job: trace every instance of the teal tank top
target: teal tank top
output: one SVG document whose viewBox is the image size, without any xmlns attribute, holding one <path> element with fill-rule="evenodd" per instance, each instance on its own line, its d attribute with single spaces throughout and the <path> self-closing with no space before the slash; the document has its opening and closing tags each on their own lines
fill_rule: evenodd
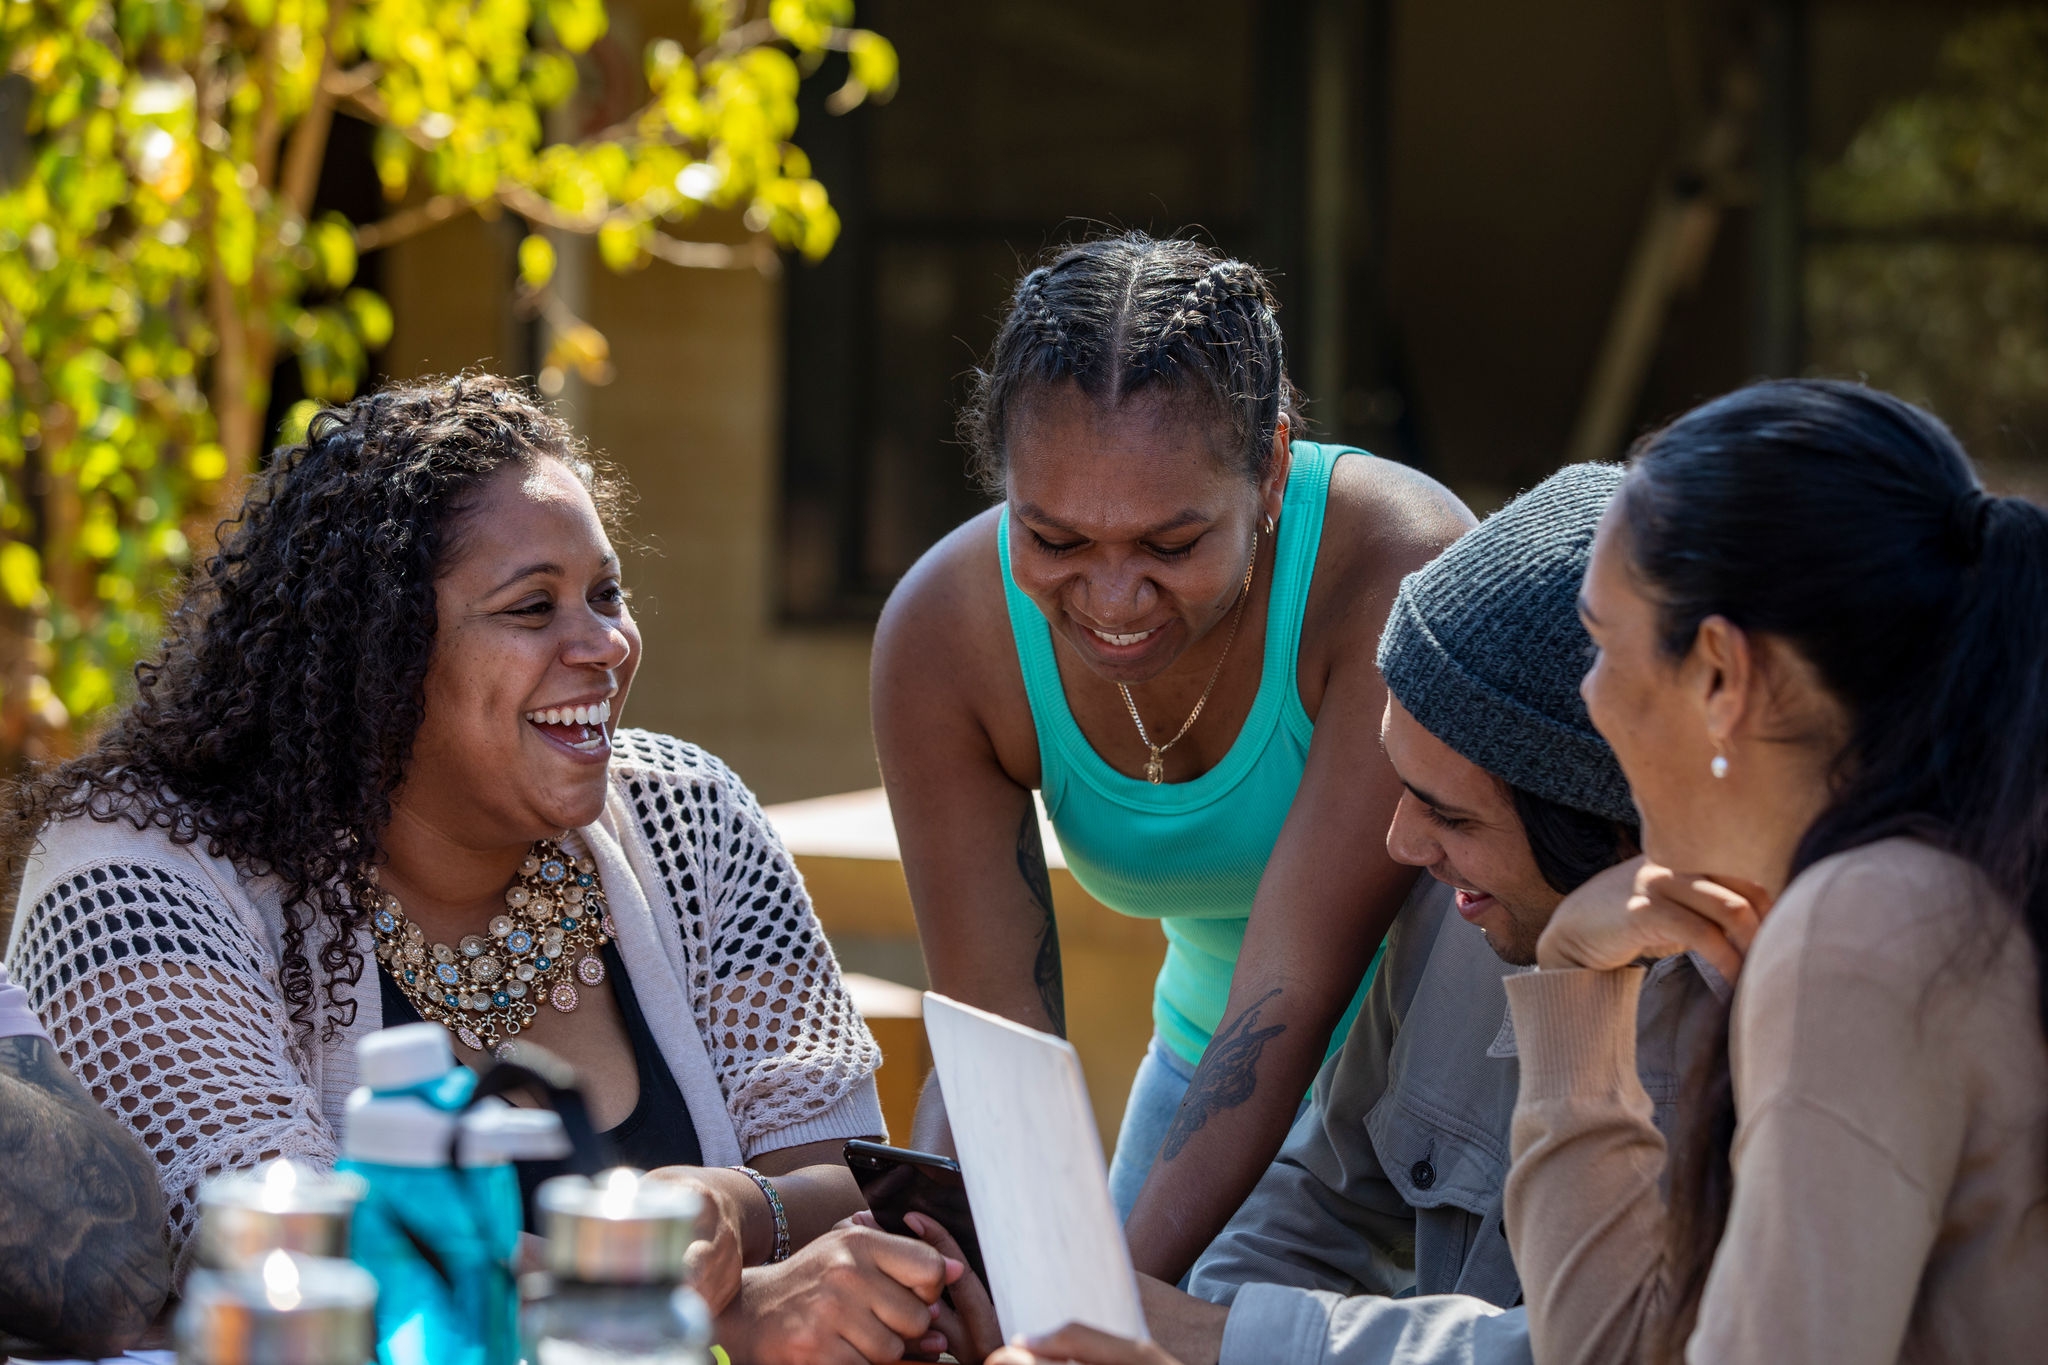
<svg viewBox="0 0 2048 1365">
<path fill-rule="evenodd" d="M 1220 1025 L 1257 888 L 1300 784 L 1314 728 L 1297 693 L 1298 649 L 1334 463 L 1350 449 L 1297 441 L 1283 501 L 1259 690 L 1238 737 L 1220 762 L 1193 781 L 1155 785 L 1113 770 L 1093 749 L 1074 720 L 1062 689 L 1049 625 L 1036 605 L 1017 586 L 1011 571 L 1008 515 L 998 522 L 998 540 L 1009 619 L 1038 738 L 1044 804 L 1071 873 L 1095 899 L 1124 915 L 1159 919 L 1169 948 L 1154 990 L 1153 1019 L 1158 1036 L 1182 1060 L 1195 1066 Z M 1377 954 L 1330 1041 L 1329 1054 L 1342 1044 L 1380 961 Z"/>
</svg>

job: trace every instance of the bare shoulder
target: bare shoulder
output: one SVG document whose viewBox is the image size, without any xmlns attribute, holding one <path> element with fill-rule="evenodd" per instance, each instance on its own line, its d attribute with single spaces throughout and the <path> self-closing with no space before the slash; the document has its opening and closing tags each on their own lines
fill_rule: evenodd
<svg viewBox="0 0 2048 1365">
<path fill-rule="evenodd" d="M 1438 555 L 1477 522 L 1458 496 L 1423 472 L 1384 458 L 1354 454 L 1341 457 L 1333 468 L 1309 609 L 1312 624 L 1346 634 L 1354 626 L 1375 645 L 1400 580 Z"/>
<path fill-rule="evenodd" d="M 875 639 L 874 674 L 878 709 L 913 673 L 940 681 L 949 690 L 983 683 L 1000 674 L 1005 663 L 1015 672 L 996 533 L 1004 510 L 999 504 L 966 521 L 925 552 L 893 589 L 878 622 Z"/>
<path fill-rule="evenodd" d="M 1323 536 L 1323 556 L 1317 571 L 1362 571 L 1377 577 L 1391 574 L 1395 580 L 1432 558 L 1477 523 L 1472 513 L 1454 493 L 1424 472 L 1391 460 L 1367 455 L 1349 455 L 1339 459 L 1333 468 Z"/>
</svg>

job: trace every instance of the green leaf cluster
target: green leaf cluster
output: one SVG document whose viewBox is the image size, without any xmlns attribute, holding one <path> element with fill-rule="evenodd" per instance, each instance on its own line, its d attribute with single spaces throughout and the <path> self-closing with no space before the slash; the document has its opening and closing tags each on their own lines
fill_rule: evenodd
<svg viewBox="0 0 2048 1365">
<path fill-rule="evenodd" d="M 0 0 L 0 77 L 28 117 L 15 142 L 0 128 L 0 765 L 55 747 L 117 699 L 121 680 L 158 633 L 165 597 L 238 497 L 266 442 L 261 426 L 275 364 L 294 360 L 312 401 L 345 401 L 393 330 L 388 303 L 356 283 L 358 256 L 462 212 L 515 212 L 535 230 L 518 251 L 522 289 L 538 298 L 554 276 L 556 247 L 541 232 L 587 234 L 612 269 L 634 270 L 659 257 L 696 264 L 689 226 L 709 213 L 737 214 L 762 241 L 816 258 L 833 246 L 839 219 L 794 140 L 798 84 L 830 49 L 846 52 L 853 75 L 833 96 L 834 109 L 892 93 L 895 52 L 881 36 L 851 28 L 851 0 L 691 0 L 689 30 L 647 44 L 624 118 L 587 132 L 590 102 L 578 98 L 612 25 L 603 0 Z M 392 214 L 368 225 L 309 210 L 329 130 L 337 113 L 374 124 L 374 163 Z M 608 361 L 605 338 L 580 320 L 543 310 L 556 334 L 551 360 L 597 377 Z M 282 436 L 302 433 L 311 403 L 295 408 Z"/>
</svg>

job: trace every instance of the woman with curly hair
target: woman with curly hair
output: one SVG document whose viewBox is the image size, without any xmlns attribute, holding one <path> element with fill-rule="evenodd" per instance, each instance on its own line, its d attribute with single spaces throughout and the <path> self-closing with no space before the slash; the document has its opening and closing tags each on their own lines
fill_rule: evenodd
<svg viewBox="0 0 2048 1365">
<path fill-rule="evenodd" d="M 533 1040 L 571 1061 L 619 1160 L 695 1181 L 709 1201 L 699 1278 L 740 1358 L 892 1359 L 924 1338 L 948 1264 L 927 1246 L 864 1229 L 822 1235 L 863 1203 L 839 1152 L 846 1139 L 884 1132 L 872 1077 L 881 1057 L 848 997 L 795 870 L 748 789 L 723 764 L 690 744 L 617 725 L 642 650 L 603 517 L 617 499 L 566 427 L 503 381 L 477 375 L 391 388 L 314 417 L 305 443 L 278 452 L 176 611 L 133 700 L 86 755 L 30 778 L 15 800 L 16 835 L 31 841 L 8 960 L 69 1066 L 157 1158 L 180 1272 L 191 1264 L 195 1187 L 209 1176 L 282 1156 L 331 1164 L 361 1037 L 421 1017 L 446 1023 L 473 1064 L 510 1037 Z"/>
</svg>

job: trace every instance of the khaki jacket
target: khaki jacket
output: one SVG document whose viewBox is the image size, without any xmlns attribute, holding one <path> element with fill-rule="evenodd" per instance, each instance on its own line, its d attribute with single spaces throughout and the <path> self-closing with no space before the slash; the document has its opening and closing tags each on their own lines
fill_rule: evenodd
<svg viewBox="0 0 2048 1365">
<path fill-rule="evenodd" d="M 1521 1285 L 1503 1227 L 1503 1201 L 1519 1072 L 1502 979 L 1524 970 L 1504 963 L 1456 912 L 1451 890 L 1425 877 L 1391 929 L 1381 969 L 1342 1049 L 1326 1063 L 1285 1145 L 1248 1200 L 1195 1266 L 1189 1287 L 1198 1297 L 1231 1305 L 1221 1352 L 1222 1365 L 1404 1365 L 1531 1360 Z M 1710 1035 L 1722 983 L 1693 959 L 1678 956 L 1651 967 L 1640 998 L 1638 1067 L 1659 1128 L 1668 1132 L 1685 1067 Z"/>
</svg>

